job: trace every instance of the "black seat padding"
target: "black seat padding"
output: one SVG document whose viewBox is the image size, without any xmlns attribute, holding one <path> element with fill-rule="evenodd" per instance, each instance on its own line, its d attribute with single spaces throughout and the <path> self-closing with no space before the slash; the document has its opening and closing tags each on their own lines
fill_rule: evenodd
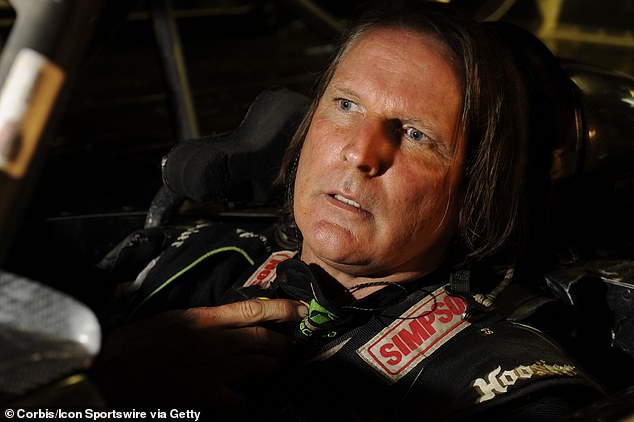
<svg viewBox="0 0 634 422">
<path fill-rule="evenodd" d="M 261 92 L 252 103 L 239 127 L 228 134 L 211 136 L 181 141 L 168 153 L 163 164 L 163 182 L 169 189 L 195 201 L 227 200 L 248 203 L 266 203 L 273 200 L 272 183 L 276 176 L 285 149 L 294 133 L 306 110 L 309 102 L 307 97 L 285 88 L 280 88 Z"/>
</svg>

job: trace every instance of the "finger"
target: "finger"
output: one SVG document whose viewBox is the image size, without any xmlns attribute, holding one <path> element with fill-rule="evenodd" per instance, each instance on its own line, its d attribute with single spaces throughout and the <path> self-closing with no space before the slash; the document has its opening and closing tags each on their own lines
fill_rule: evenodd
<svg viewBox="0 0 634 422">
<path fill-rule="evenodd" d="M 203 308 L 191 308 L 186 311 L 184 317 L 191 318 L 190 323 L 195 324 L 197 328 L 210 327 L 216 327 L 220 328 L 225 327 L 243 327 L 250 326 L 267 322 L 287 322 L 300 320 L 307 312 L 306 306 L 300 302 L 286 299 L 276 299 L 268 300 L 250 299 L 220 306 Z"/>
</svg>

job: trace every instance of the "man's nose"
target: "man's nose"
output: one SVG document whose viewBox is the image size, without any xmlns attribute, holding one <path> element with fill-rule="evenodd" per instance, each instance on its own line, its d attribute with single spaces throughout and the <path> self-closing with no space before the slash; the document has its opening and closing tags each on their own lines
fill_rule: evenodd
<svg viewBox="0 0 634 422">
<path fill-rule="evenodd" d="M 382 174 L 391 166 L 394 159 L 395 153 L 399 146 L 399 137 L 397 136 L 394 122 L 377 119 L 360 123 L 352 133 L 350 133 L 348 141 L 343 150 L 343 159 L 370 177 L 374 177 Z"/>
</svg>

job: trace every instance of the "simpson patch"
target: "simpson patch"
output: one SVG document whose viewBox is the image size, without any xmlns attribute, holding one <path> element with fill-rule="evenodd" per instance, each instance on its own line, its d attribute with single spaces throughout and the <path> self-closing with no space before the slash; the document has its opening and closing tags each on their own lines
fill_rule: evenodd
<svg viewBox="0 0 634 422">
<path fill-rule="evenodd" d="M 392 382 L 396 382 L 458 333 L 471 324 L 461 318 L 466 308 L 466 304 L 462 299 L 448 295 L 443 286 L 412 306 L 391 324 L 380 332 L 367 343 L 356 351 L 359 355 L 376 370 Z"/>
</svg>

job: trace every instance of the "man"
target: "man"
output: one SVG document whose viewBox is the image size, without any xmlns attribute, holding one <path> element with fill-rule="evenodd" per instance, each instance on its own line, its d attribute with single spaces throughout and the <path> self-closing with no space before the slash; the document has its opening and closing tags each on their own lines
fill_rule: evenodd
<svg viewBox="0 0 634 422">
<path fill-rule="evenodd" d="M 273 228 L 247 230 L 223 224 L 203 224 L 187 230 L 139 278 L 128 318 L 138 320 L 111 333 L 96 371 L 107 394 L 116 374 L 122 372 L 129 405 L 173 403 L 195 406 L 258 405 L 249 415 L 290 420 L 452 420 L 481 418 L 551 421 L 600 396 L 600 389 L 557 347 L 535 329 L 507 322 L 503 310 L 514 304 L 506 289 L 512 279 L 512 248 L 521 196 L 524 127 L 521 85 L 502 48 L 484 28 L 460 17 L 444 6 L 413 3 L 374 11 L 353 28 L 322 80 L 314 102 L 289 147 L 281 179 L 289 188 L 289 218 L 298 226 L 297 250 L 280 250 Z M 478 268 L 491 257 L 507 265 L 504 273 L 480 278 Z"/>
</svg>

